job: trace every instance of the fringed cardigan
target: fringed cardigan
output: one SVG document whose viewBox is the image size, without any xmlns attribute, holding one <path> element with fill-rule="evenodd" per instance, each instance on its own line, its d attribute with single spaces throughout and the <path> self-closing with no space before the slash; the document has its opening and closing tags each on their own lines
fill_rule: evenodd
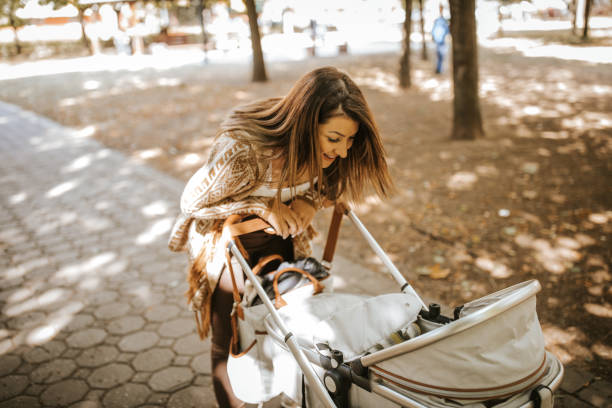
<svg viewBox="0 0 612 408">
<path fill-rule="evenodd" d="M 180 200 L 180 212 L 171 231 L 168 246 L 173 251 L 187 251 L 189 255 L 190 267 L 188 279 L 190 286 L 187 296 L 192 308 L 196 313 L 199 334 L 203 339 L 208 333 L 210 314 L 210 300 L 225 264 L 225 249 L 221 242 L 221 228 L 224 220 L 229 216 L 235 214 L 253 214 L 264 218 L 274 199 L 267 197 L 259 197 L 250 195 L 264 184 L 273 187 L 276 183 L 271 178 L 270 160 L 265 160 L 247 143 L 238 141 L 226 133 L 217 139 L 211 150 L 208 162 L 197 171 L 187 183 Z M 317 234 L 310 225 L 304 232 L 292 239 L 296 258 L 309 256 L 311 251 L 310 240 Z M 320 201 L 314 199 L 315 189 L 311 188 L 305 195 L 313 202 Z"/>
</svg>

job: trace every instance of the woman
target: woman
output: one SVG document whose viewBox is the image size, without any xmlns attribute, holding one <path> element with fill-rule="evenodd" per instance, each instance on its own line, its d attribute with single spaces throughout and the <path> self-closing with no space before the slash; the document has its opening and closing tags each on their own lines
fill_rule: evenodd
<svg viewBox="0 0 612 408">
<path fill-rule="evenodd" d="M 241 237 L 241 242 L 249 254 L 251 263 L 255 263 L 258 257 L 270 252 L 283 254 L 285 258 L 294 259 L 308 256 L 314 231 L 310 224 L 317 210 L 329 202 L 342 198 L 356 203 L 362 199 L 366 188 L 372 187 L 380 197 L 387 196 L 392 186 L 378 129 L 361 91 L 347 75 L 332 67 L 323 67 L 308 73 L 298 80 L 286 97 L 258 101 L 233 111 L 221 126 L 207 164 L 198 170 L 188 182 L 181 198 L 181 212 L 170 236 L 169 247 L 175 251 L 188 250 L 191 264 L 189 275 L 190 288 L 187 295 L 196 311 L 201 313 L 198 327 L 201 337 L 205 337 L 212 325 L 212 367 L 215 393 L 220 407 L 233 407 L 243 405 L 234 395 L 227 377 L 226 364 L 231 334 L 230 317 L 233 301 L 230 273 L 224 273 L 225 247 L 221 232 L 223 221 L 232 214 L 261 217 L 273 227 L 275 234 L 268 239 L 260 233 Z"/>
</svg>

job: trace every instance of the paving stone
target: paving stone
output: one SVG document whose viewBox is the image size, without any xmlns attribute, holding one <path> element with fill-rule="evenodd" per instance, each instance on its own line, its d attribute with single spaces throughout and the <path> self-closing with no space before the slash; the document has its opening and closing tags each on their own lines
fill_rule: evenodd
<svg viewBox="0 0 612 408">
<path fill-rule="evenodd" d="M 95 369 L 87 379 L 87 381 L 92 387 L 108 389 L 128 381 L 133 376 L 134 372 L 127 364 L 118 364 L 115 363 Z"/>
<path fill-rule="evenodd" d="M 124 316 L 124 317 L 114 320 L 107 325 L 107 329 L 109 333 L 119 335 L 130 333 L 139 330 L 144 326 L 145 322 L 143 318 L 139 316 Z"/>
<path fill-rule="evenodd" d="M 104 395 L 107 391 L 108 390 L 101 390 L 93 389 L 95 390 L 90 390 L 84 398 L 84 400 L 101 402 Z"/>
<path fill-rule="evenodd" d="M 102 345 L 94 348 L 85 350 L 76 360 L 77 364 L 82 367 L 98 367 L 114 361 L 119 354 L 119 352 L 116 348 L 112 346 Z"/>
<path fill-rule="evenodd" d="M 103 305 L 96 309 L 94 313 L 95 317 L 99 319 L 113 319 L 125 315 L 129 311 L 130 307 L 128 304 L 117 302 L 111 303 Z"/>
<path fill-rule="evenodd" d="M 171 305 L 158 305 L 153 307 L 145 313 L 145 318 L 150 321 L 156 322 L 160 322 L 167 321 L 175 317 L 179 314 L 180 310 L 178 307 Z"/>
<path fill-rule="evenodd" d="M 114 301 L 118 298 L 118 293 L 114 291 L 100 291 L 94 293 L 88 298 L 89 304 L 96 305 L 102 305 L 110 303 Z"/>
<path fill-rule="evenodd" d="M 90 401 L 81 401 L 76 403 L 72 405 L 70 405 L 70 408 L 101 408 L 103 407 L 102 402 L 89 400 Z"/>
<path fill-rule="evenodd" d="M 53 383 L 68 377 L 75 371 L 77 366 L 74 361 L 66 359 L 56 359 L 38 366 L 30 375 L 31 380 L 36 383 L 43 383 L 48 384 Z"/>
<path fill-rule="evenodd" d="M 93 316 L 86 314 L 79 314 L 74 316 L 70 322 L 63 330 L 68 332 L 72 332 L 84 329 L 85 328 L 91 326 L 94 320 Z"/>
<path fill-rule="evenodd" d="M 23 364 L 19 366 L 19 367 L 15 372 L 15 374 L 25 374 L 29 375 L 33 370 L 35 366 L 28 362 L 24 362 Z"/>
<path fill-rule="evenodd" d="M 152 307 L 163 304 L 166 301 L 166 297 L 164 293 L 156 292 L 152 292 L 146 289 L 144 294 L 134 293 L 130 303 L 134 308 L 147 308 Z"/>
<path fill-rule="evenodd" d="M 165 406 L 165 405 L 171 395 L 164 393 L 154 393 L 148 397 L 147 403 Z"/>
<path fill-rule="evenodd" d="M 163 348 L 155 348 L 138 354 L 131 363 L 137 371 L 156 371 L 161 369 L 170 365 L 175 355 L 171 350 Z"/>
<path fill-rule="evenodd" d="M 598 408 L 612 408 L 612 383 L 608 381 L 602 380 L 593 381 L 589 386 L 578 393 L 578 397 L 583 400 L 588 402 L 594 406 Z"/>
<path fill-rule="evenodd" d="M 30 396 L 39 396 L 46 388 L 46 386 L 41 384 L 32 384 L 25 390 L 24 394 Z"/>
<path fill-rule="evenodd" d="M 590 405 L 583 401 L 578 399 L 572 395 L 558 392 L 555 396 L 554 404 L 555 408 L 583 408 L 590 407 Z"/>
<path fill-rule="evenodd" d="M 69 346 L 79 348 L 89 348 L 94 346 L 103 342 L 107 334 L 104 330 L 98 329 L 87 329 L 72 334 L 67 338 L 67 342 Z"/>
<path fill-rule="evenodd" d="M 75 359 L 80 353 L 81 355 L 82 350 L 78 349 L 71 348 L 67 350 L 62 354 L 62 357 L 71 359 Z"/>
<path fill-rule="evenodd" d="M 118 335 L 113 335 L 115 336 L 109 336 L 105 339 L 105 343 L 109 345 L 113 345 L 114 346 L 118 344 L 122 339 L 122 337 Z"/>
<path fill-rule="evenodd" d="M 177 340 L 172 349 L 179 354 L 188 355 L 195 355 L 207 353 L 210 350 L 209 341 L 205 342 L 201 340 L 197 334 L 193 334 L 186 337 Z"/>
<path fill-rule="evenodd" d="M 116 361 L 125 363 L 129 362 L 134 358 L 136 354 L 134 353 L 122 353 L 117 357 Z"/>
<path fill-rule="evenodd" d="M 45 405 L 54 406 L 62 406 L 71 404 L 83 398 L 83 396 L 87 393 L 88 388 L 85 382 L 81 380 L 68 379 L 50 386 L 44 391 L 40 398 L 41 402 Z"/>
<path fill-rule="evenodd" d="M 216 408 L 216 401 L 210 396 L 210 391 L 200 387 L 193 387 L 193 386 L 173 393 L 169 399 L 166 406 L 169 408 Z"/>
<path fill-rule="evenodd" d="M 136 383 L 147 383 L 150 378 L 152 374 L 153 373 L 147 372 L 138 372 L 132 377 L 131 382 Z"/>
<path fill-rule="evenodd" d="M 158 372 L 154 373 L 148 383 L 151 388 L 155 391 L 171 391 L 176 390 L 190 384 L 193 377 L 193 373 L 190 368 L 182 367 L 169 367 Z"/>
<path fill-rule="evenodd" d="M 12 340 L 13 339 L 6 339 L 0 340 L 0 354 L 5 354 L 9 352 L 14 349 L 15 346 Z"/>
<path fill-rule="evenodd" d="M 40 404 L 37 398 L 30 396 L 19 396 L 4 402 L 0 402 L 0 408 L 39 408 Z"/>
<path fill-rule="evenodd" d="M 104 396 L 103 400 L 104 407 L 109 408 L 125 408 L 136 407 L 146 402 L 147 398 L 151 392 L 145 385 L 139 384 L 133 384 L 126 384 L 111 390 Z"/>
<path fill-rule="evenodd" d="M 46 313 L 35 311 L 21 314 L 14 318 L 10 318 L 7 322 L 8 327 L 15 330 L 22 330 L 34 327 L 44 323 L 47 316 Z"/>
<path fill-rule="evenodd" d="M 157 332 L 163 337 L 179 338 L 184 336 L 195 331 L 195 324 L 193 318 L 180 318 L 168 321 L 161 324 Z"/>
<path fill-rule="evenodd" d="M 0 378 L 0 400 L 5 400 L 19 395 L 25 390 L 29 383 L 29 381 L 27 377 L 23 375 L 11 375 L 4 377 Z"/>
<path fill-rule="evenodd" d="M 124 338 L 118 343 L 118 347 L 123 351 L 132 352 L 138 352 L 152 347 L 158 342 L 159 338 L 157 334 L 153 332 L 148 332 L 142 331 L 130 335 Z"/>
<path fill-rule="evenodd" d="M 191 361 L 191 356 L 177 356 L 174 360 L 173 365 L 178 366 L 184 366 L 189 365 L 190 359 Z"/>
<path fill-rule="evenodd" d="M 175 339 L 169 338 L 163 338 L 159 341 L 158 346 L 161 347 L 172 347 L 175 341 Z"/>
<path fill-rule="evenodd" d="M 82 379 L 87 379 L 91 374 L 92 370 L 87 368 L 79 368 L 72 376 L 71 378 Z"/>
<path fill-rule="evenodd" d="M 20 357 L 13 355 L 0 355 L 0 377 L 5 376 L 11 373 L 17 369 L 21 365 L 22 361 Z"/>
<path fill-rule="evenodd" d="M 204 386 L 208 386 L 212 384 L 212 380 L 210 376 L 208 375 L 197 375 L 195 378 L 193 385 Z"/>
<path fill-rule="evenodd" d="M 195 357 L 191 363 L 191 366 L 196 373 L 201 374 L 211 374 L 211 360 L 209 354 L 203 354 Z"/>
<path fill-rule="evenodd" d="M 578 370 L 571 367 L 565 369 L 564 377 L 559 389 L 571 394 L 576 392 L 580 389 L 585 386 L 593 379 L 593 375 L 587 372 Z"/>
</svg>

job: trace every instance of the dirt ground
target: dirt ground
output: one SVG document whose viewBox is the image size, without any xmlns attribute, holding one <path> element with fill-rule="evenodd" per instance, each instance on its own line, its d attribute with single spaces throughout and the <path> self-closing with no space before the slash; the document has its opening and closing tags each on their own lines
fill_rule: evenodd
<svg viewBox="0 0 612 408">
<path fill-rule="evenodd" d="M 538 279 L 542 286 L 537 306 L 549 348 L 565 363 L 592 370 L 597 376 L 612 378 L 612 288 L 611 284 L 612 226 L 612 65 L 553 57 L 538 57 L 501 39 L 480 48 L 481 105 L 486 139 L 461 142 L 448 140 L 452 124 L 452 84 L 448 71 L 440 76 L 433 75 L 432 51 L 428 62 L 413 56 L 413 88 L 400 91 L 395 74 L 399 56 L 395 53 L 310 59 L 305 61 L 268 63 L 269 83 L 251 84 L 249 65 L 193 64 L 170 69 L 106 70 L 33 76 L 0 81 L 0 98 L 92 135 L 103 143 L 185 181 L 203 163 L 219 122 L 232 106 L 257 98 L 283 95 L 300 75 L 317 66 L 334 65 L 347 71 L 363 89 L 381 129 L 398 193 L 383 203 L 371 197 L 355 211 L 414 287 L 428 300 L 452 307 L 523 280 Z M 381 273 L 384 269 L 348 221 L 342 229 L 338 252 Z M 325 230 L 329 210 L 315 220 L 320 231 Z M 611 51 L 598 43 L 594 54 Z M 544 43 L 548 46 L 559 39 L 555 37 Z M 514 44 L 522 37 L 513 33 Z M 533 32 L 523 40 L 533 41 Z"/>
</svg>

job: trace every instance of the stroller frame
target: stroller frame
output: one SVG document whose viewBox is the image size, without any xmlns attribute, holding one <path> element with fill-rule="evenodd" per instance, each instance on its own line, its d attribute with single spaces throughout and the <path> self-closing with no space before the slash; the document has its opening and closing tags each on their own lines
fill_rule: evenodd
<svg viewBox="0 0 612 408">
<path fill-rule="evenodd" d="M 321 404 L 326 407 L 349 406 L 336 392 L 338 387 L 346 387 L 353 384 L 403 407 L 426 408 L 431 407 L 418 398 L 418 392 L 412 397 L 399 392 L 397 385 L 375 369 L 370 369 L 374 364 L 431 344 L 452 335 L 460 333 L 498 315 L 523 302 L 541 290 L 540 284 L 535 280 L 525 282 L 508 296 L 474 313 L 416 337 L 410 341 L 397 344 L 374 353 L 362 356 L 347 363 L 343 361 L 341 353 L 339 357 L 333 354 L 329 357 L 317 351 L 301 347 L 296 338 L 286 325 L 245 259 L 239 242 L 234 239 L 237 234 L 233 234 L 227 246 L 227 251 L 233 254 L 265 306 L 275 327 L 273 328 L 269 319 L 264 319 L 267 332 L 278 346 L 291 352 L 301 370 L 308 385 Z M 385 265 L 403 293 L 411 294 L 420 302 L 423 311 L 427 312 L 428 308 L 412 287 L 406 280 L 352 210 L 342 203 L 337 203 L 334 209 L 322 262 L 327 269 L 331 269 L 331 262 L 337 241 L 339 226 L 344 215 L 348 216 L 374 251 Z M 540 385 L 531 390 L 527 389 L 517 391 L 510 395 L 524 395 L 526 391 L 530 391 L 529 398 L 520 405 L 512 405 L 523 408 L 538 407 L 548 399 L 551 407 L 554 392 L 560 386 L 564 372 L 563 367 L 554 356 L 547 352 L 544 363 L 551 359 L 556 370 L 547 386 Z M 325 376 L 323 381 L 319 376 L 313 365 L 321 370 L 333 370 L 341 378 L 336 382 Z M 539 373 L 538 380 L 543 377 L 544 373 Z"/>
</svg>

